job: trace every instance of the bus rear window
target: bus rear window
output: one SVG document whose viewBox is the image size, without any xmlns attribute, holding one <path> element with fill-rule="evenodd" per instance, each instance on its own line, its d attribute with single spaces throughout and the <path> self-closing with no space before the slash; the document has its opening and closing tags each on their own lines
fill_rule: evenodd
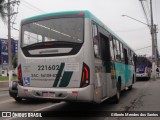
<svg viewBox="0 0 160 120">
<path fill-rule="evenodd" d="M 136 64 L 139 65 L 143 65 L 147 64 L 147 59 L 144 57 L 138 57 L 137 60 Z"/>
<path fill-rule="evenodd" d="M 23 47 L 37 43 L 43 42 L 54 41 L 72 42 L 75 43 L 83 43 L 83 28 L 84 24 L 83 22 L 83 18 L 58 18 L 56 19 L 52 19 L 40 21 L 35 22 L 23 25 L 22 28 L 22 47 Z"/>
</svg>

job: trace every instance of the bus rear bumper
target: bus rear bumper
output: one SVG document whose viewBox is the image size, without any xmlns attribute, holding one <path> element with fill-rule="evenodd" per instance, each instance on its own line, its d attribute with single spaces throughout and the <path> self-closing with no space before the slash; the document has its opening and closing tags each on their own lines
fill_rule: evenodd
<svg viewBox="0 0 160 120">
<path fill-rule="evenodd" d="M 136 77 L 140 78 L 141 77 L 148 77 L 150 76 L 146 73 L 136 73 Z"/>
<path fill-rule="evenodd" d="M 68 101 L 80 101 L 89 102 L 93 101 L 94 86 L 92 85 L 86 86 L 88 87 L 80 88 L 39 88 L 29 87 L 19 86 L 18 84 L 18 97 L 24 98 L 28 99 L 27 98 L 31 99 L 29 98 L 38 99 L 51 100 Z"/>
</svg>

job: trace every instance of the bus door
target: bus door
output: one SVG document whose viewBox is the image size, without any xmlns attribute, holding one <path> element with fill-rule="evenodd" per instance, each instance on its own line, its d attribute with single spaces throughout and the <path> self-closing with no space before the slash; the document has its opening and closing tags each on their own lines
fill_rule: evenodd
<svg viewBox="0 0 160 120">
<path fill-rule="evenodd" d="M 127 49 L 124 48 L 124 53 L 125 67 L 125 74 L 124 72 L 125 77 L 124 75 L 125 81 L 125 85 L 126 83 L 129 79 L 129 71 L 128 60 L 128 56 Z"/>
<path fill-rule="evenodd" d="M 108 82 L 110 79 L 108 74 L 106 74 L 111 72 L 111 66 L 110 53 L 109 38 L 101 34 L 100 35 L 101 50 L 102 65 L 102 81 L 103 97 L 106 97 L 107 96 L 107 92 L 108 88 L 107 88 L 109 84 Z"/>
</svg>

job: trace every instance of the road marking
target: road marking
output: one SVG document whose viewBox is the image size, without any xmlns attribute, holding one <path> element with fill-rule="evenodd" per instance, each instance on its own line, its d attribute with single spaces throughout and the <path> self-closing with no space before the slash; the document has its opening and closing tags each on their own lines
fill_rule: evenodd
<svg viewBox="0 0 160 120">
<path fill-rule="evenodd" d="M 14 99 L 8 99 L 10 100 L 1 101 L 0 104 L 2 104 L 15 101 Z"/>
<path fill-rule="evenodd" d="M 65 103 L 63 102 L 59 102 L 61 103 L 58 103 L 51 105 L 38 109 L 34 110 L 35 111 L 40 111 L 51 108 L 52 107 L 57 106 Z"/>
<path fill-rule="evenodd" d="M 1 94 L 0 97 L 5 96 L 9 96 L 9 94 Z"/>
</svg>

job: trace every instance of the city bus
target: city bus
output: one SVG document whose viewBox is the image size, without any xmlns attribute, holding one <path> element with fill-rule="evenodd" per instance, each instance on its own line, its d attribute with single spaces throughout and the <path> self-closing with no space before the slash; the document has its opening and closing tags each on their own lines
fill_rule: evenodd
<svg viewBox="0 0 160 120">
<path fill-rule="evenodd" d="M 143 79 L 144 78 L 149 80 L 151 76 L 152 63 L 147 57 L 143 56 L 138 56 L 136 62 L 136 78 L 139 79 Z"/>
<path fill-rule="evenodd" d="M 12 86 L 9 91 L 10 95 L 17 101 L 21 101 L 23 99 L 41 99 L 49 101 L 83 102 L 100 103 L 107 99 L 112 97 L 118 104 L 120 98 L 120 94 L 122 90 L 127 89 L 131 89 L 135 81 L 135 54 L 133 50 L 119 37 L 113 32 L 97 18 L 93 14 L 88 11 L 70 11 L 66 12 L 61 12 L 45 14 L 25 19 L 21 21 L 21 28 L 19 44 L 18 49 L 18 82 L 12 82 Z"/>
</svg>

